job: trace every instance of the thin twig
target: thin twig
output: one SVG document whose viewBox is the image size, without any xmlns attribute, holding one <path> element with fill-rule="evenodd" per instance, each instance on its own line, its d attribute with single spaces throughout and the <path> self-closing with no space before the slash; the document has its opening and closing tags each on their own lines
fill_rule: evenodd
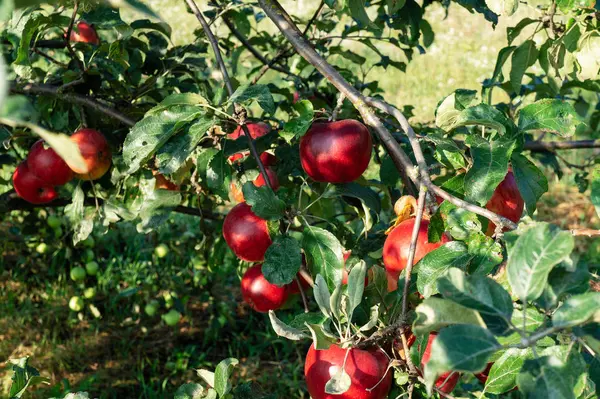
<svg viewBox="0 0 600 399">
<path fill-rule="evenodd" d="M 305 313 L 309 313 L 309 309 L 306 295 L 302 286 L 300 279 L 296 276 L 295 279 L 295 281 L 298 287 L 302 300 L 304 308 Z"/>
<path fill-rule="evenodd" d="M 582 140 L 578 141 L 569 141 L 551 142 L 531 141 L 524 143 L 524 149 L 529 150 L 535 152 L 539 152 L 557 150 L 583 149 L 596 148 L 600 148 L 600 140 Z"/>
<path fill-rule="evenodd" d="M 74 0 L 74 6 L 73 11 L 67 31 L 64 38 L 65 45 L 71 56 L 76 62 L 82 74 L 85 70 L 85 67 L 83 63 L 79 58 L 73 49 L 70 42 L 70 38 L 71 34 L 77 14 L 79 6 L 79 0 Z"/>
<path fill-rule="evenodd" d="M 22 86 L 17 86 L 14 82 L 9 90 L 13 93 L 22 94 L 39 94 L 55 96 L 66 102 L 82 105 L 107 115 L 117 120 L 130 127 L 134 126 L 136 122 L 118 111 L 99 102 L 95 99 L 89 96 L 82 95 L 71 93 L 60 93 L 59 87 L 47 85 L 26 84 Z"/>
<path fill-rule="evenodd" d="M 36 47 L 35 47 L 31 50 L 35 53 L 41 56 L 51 62 L 63 68 L 67 69 L 68 65 L 57 60 L 44 52 L 40 50 Z"/>
<path fill-rule="evenodd" d="M 332 121 L 336 121 L 339 112 L 340 112 L 343 105 L 345 99 L 345 95 L 343 93 L 339 93 L 336 105 L 332 113 L 330 120 Z"/>
</svg>

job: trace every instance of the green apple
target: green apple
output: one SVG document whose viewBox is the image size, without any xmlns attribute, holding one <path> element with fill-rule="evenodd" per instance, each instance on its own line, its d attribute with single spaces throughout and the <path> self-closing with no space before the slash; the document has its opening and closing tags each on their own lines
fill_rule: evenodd
<svg viewBox="0 0 600 399">
<path fill-rule="evenodd" d="M 87 299 L 91 299 L 95 297 L 96 295 L 96 288 L 94 287 L 89 287 L 84 290 L 84 297 Z"/>
<path fill-rule="evenodd" d="M 63 231 L 61 227 L 60 226 L 54 229 L 54 234 L 56 238 L 61 238 L 63 234 Z"/>
<path fill-rule="evenodd" d="M 82 281 L 84 280 L 86 276 L 86 272 L 84 268 L 79 266 L 74 268 L 70 270 L 70 276 L 73 281 Z"/>
<path fill-rule="evenodd" d="M 168 246 L 164 244 L 159 244 L 155 249 L 155 254 L 156 254 L 158 258 L 162 258 L 166 257 L 169 251 L 169 250 Z"/>
<path fill-rule="evenodd" d="M 69 302 L 69 308 L 73 311 L 78 312 L 82 310 L 84 306 L 84 302 L 83 299 L 78 296 L 72 296 Z"/>
<path fill-rule="evenodd" d="M 99 266 L 97 262 L 93 261 L 86 263 L 85 268 L 88 275 L 94 276 L 96 275 L 99 269 Z"/>
<path fill-rule="evenodd" d="M 93 248 L 95 245 L 95 241 L 93 237 L 92 236 L 88 236 L 86 239 L 81 242 L 82 245 L 89 248 Z"/>
<path fill-rule="evenodd" d="M 95 259 L 95 255 L 94 251 L 90 249 L 86 249 L 84 253 L 83 254 L 83 260 L 86 262 L 90 262 L 94 260 Z"/>
<path fill-rule="evenodd" d="M 53 229 L 55 229 L 61 226 L 61 220 L 59 217 L 52 215 L 50 215 L 47 220 L 47 225 Z"/>
<path fill-rule="evenodd" d="M 155 315 L 159 307 L 159 305 L 158 301 L 154 300 L 152 300 L 146 305 L 144 309 L 146 314 L 151 317 Z"/>
<path fill-rule="evenodd" d="M 181 314 L 175 310 L 173 309 L 167 313 L 163 315 L 162 314 L 162 318 L 168 326 L 175 326 L 181 318 Z"/>
<path fill-rule="evenodd" d="M 47 244 L 42 242 L 43 243 L 38 244 L 36 248 L 36 251 L 40 254 L 44 254 L 48 251 L 48 247 L 49 248 Z"/>
</svg>

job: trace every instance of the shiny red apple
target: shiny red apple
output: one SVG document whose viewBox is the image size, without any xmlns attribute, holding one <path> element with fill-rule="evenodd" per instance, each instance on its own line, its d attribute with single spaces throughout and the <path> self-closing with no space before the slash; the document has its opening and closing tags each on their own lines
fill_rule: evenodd
<svg viewBox="0 0 600 399">
<path fill-rule="evenodd" d="M 524 209 L 524 201 L 520 194 L 513 172 L 510 169 L 503 181 L 498 185 L 491 198 L 486 205 L 486 208 L 491 211 L 505 217 L 513 222 L 517 223 L 520 219 Z M 494 223 L 489 222 L 486 234 L 489 236 L 493 235 L 496 227 Z"/>
<path fill-rule="evenodd" d="M 285 303 L 288 297 L 288 292 L 285 286 L 282 287 L 269 283 L 263 274 L 261 269 L 263 265 L 257 264 L 248 269 L 243 276 L 241 283 L 241 290 L 244 301 L 250 305 L 255 310 L 259 312 L 266 312 L 278 309 Z"/>
<path fill-rule="evenodd" d="M 345 183 L 353 181 L 360 177 L 369 165 L 372 148 L 372 139 L 366 126 L 357 120 L 343 120 L 334 122 L 315 122 L 300 141 L 300 158 L 303 169 L 313 180 L 321 182 L 338 183 Z"/>
<path fill-rule="evenodd" d="M 18 196 L 30 203 L 35 204 L 41 204 L 48 203 L 55 199 L 58 195 L 53 186 L 49 184 L 32 173 L 28 166 L 27 162 L 23 161 L 16 169 L 13 175 L 13 186 Z"/>
<path fill-rule="evenodd" d="M 452 392 L 456 386 L 460 378 L 460 373 L 456 372 L 446 372 L 439 377 L 436 382 L 435 385 L 439 390 L 447 394 Z M 438 334 L 437 332 L 431 332 L 429 336 L 427 345 L 423 354 L 421 361 L 421 368 L 423 369 L 430 359 L 431 355 L 431 346 Z"/>
<path fill-rule="evenodd" d="M 266 251 L 272 242 L 270 237 L 266 220 L 255 215 L 248 204 L 242 202 L 231 209 L 225 219 L 223 226 L 223 235 L 228 245 L 237 257 L 248 262 L 258 262 L 263 260 Z"/>
<path fill-rule="evenodd" d="M 62 158 L 51 148 L 45 144 L 43 140 L 38 140 L 30 149 L 27 159 L 27 164 L 30 171 L 39 178 L 49 185 L 58 186 L 63 185 L 70 181 L 73 177 L 73 172 Z"/>
<path fill-rule="evenodd" d="M 71 166 L 71 168 L 81 180 L 96 180 L 103 176 L 110 168 L 112 160 L 112 155 L 106 138 L 97 130 L 88 128 L 84 128 L 76 132 L 71 136 L 71 140 L 76 143 L 87 166 L 87 170 L 80 170 Z"/>
<path fill-rule="evenodd" d="M 385 240 L 383 251 L 383 259 L 388 278 L 388 291 L 394 291 L 397 287 L 397 281 L 401 272 L 407 265 L 413 228 L 415 223 L 415 218 L 411 218 L 402 222 L 392 230 Z M 440 241 L 436 243 L 429 243 L 428 238 L 428 232 L 429 220 L 422 220 L 419 230 L 416 249 L 413 262 L 413 265 L 420 261 L 425 255 L 449 241 L 448 237 L 443 235 Z"/>
<path fill-rule="evenodd" d="M 380 350 L 369 351 L 352 348 L 348 354 L 344 368 L 345 372 L 349 375 L 351 382 L 350 388 L 344 393 L 337 395 L 325 393 L 325 385 L 340 369 L 343 365 L 347 350 L 333 344 L 327 350 L 316 350 L 312 344 L 306 356 L 304 373 L 309 393 L 312 399 L 383 399 L 387 398 L 392 382 L 392 371 L 386 371 L 389 361 L 386 355 Z"/>
<path fill-rule="evenodd" d="M 94 27 L 86 22 L 81 20 L 77 25 L 76 30 L 74 28 L 71 32 L 70 37 L 70 42 L 80 42 L 89 43 L 97 45 L 101 44 L 100 43 L 100 39 Z"/>
</svg>

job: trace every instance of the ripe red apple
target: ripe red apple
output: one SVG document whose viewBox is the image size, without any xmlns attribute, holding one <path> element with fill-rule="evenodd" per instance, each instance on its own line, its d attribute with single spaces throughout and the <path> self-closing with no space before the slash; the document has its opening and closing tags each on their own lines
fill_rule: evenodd
<svg viewBox="0 0 600 399">
<path fill-rule="evenodd" d="M 249 268 L 245 273 L 241 281 L 241 290 L 244 301 L 250 305 L 256 311 L 264 313 L 273 310 L 279 309 L 286 301 L 288 297 L 288 292 L 285 286 L 281 287 L 268 282 L 261 270 L 262 264 L 257 264 Z"/>
<path fill-rule="evenodd" d="M 244 202 L 242 202 L 231 209 L 225 219 L 223 226 L 223 235 L 228 245 L 237 257 L 248 262 L 257 262 L 263 260 L 266 251 L 272 242 L 269 234 L 266 220 L 260 218 L 253 213 L 250 206 Z"/>
<path fill-rule="evenodd" d="M 18 196 L 28 202 L 35 204 L 42 204 L 50 202 L 55 199 L 58 195 L 53 186 L 49 184 L 32 173 L 28 166 L 27 162 L 23 161 L 16 169 L 13 175 L 13 186 Z"/>
<path fill-rule="evenodd" d="M 99 36 L 93 26 L 84 21 L 80 21 L 77 25 L 77 32 L 74 28 L 71 32 L 70 37 L 70 42 L 81 42 L 94 44 L 99 46 L 100 42 Z"/>
<path fill-rule="evenodd" d="M 79 149 L 88 169 L 87 171 L 71 167 L 80 179 L 85 180 L 95 180 L 100 178 L 107 172 L 111 165 L 112 157 L 110 148 L 106 139 L 101 133 L 94 129 L 85 128 L 78 131 L 71 136 L 71 140 L 79 145 Z"/>
<path fill-rule="evenodd" d="M 513 172 L 510 169 L 503 181 L 498 185 L 491 198 L 486 205 L 486 208 L 491 211 L 505 217 L 514 222 L 517 223 L 521 217 L 524 207 L 524 201 L 521 196 L 516 183 Z M 486 233 L 489 237 L 493 235 L 496 227 L 494 223 L 490 222 Z"/>
<path fill-rule="evenodd" d="M 446 372 L 439 377 L 436 382 L 435 385 L 439 390 L 447 394 L 451 393 L 456 386 L 460 378 L 460 373 L 456 372 Z M 438 334 L 437 332 L 431 332 L 428 339 L 428 342 L 421 360 L 421 368 L 423 369 L 430 359 L 431 355 L 431 346 Z"/>
<path fill-rule="evenodd" d="M 73 172 L 62 158 L 50 147 L 46 147 L 43 140 L 38 140 L 31 148 L 27 158 L 27 166 L 32 173 L 45 182 L 50 185 L 57 186 L 63 185 L 70 181 L 73 177 Z"/>
<path fill-rule="evenodd" d="M 233 197 L 235 201 L 240 202 L 244 202 L 244 197 L 242 189 L 234 181 L 230 185 L 230 189 Z M 272 187 L 275 191 L 279 189 L 279 183 L 278 178 L 275 172 L 271 168 L 267 167 L 265 169 L 269 178 Z M 258 173 L 260 174 L 253 180 L 253 184 L 257 187 L 265 186 L 265 181 L 262 173 Z"/>
<path fill-rule="evenodd" d="M 345 183 L 353 181 L 360 177 L 369 165 L 372 148 L 372 140 L 367 127 L 357 120 L 342 120 L 340 121 L 324 123 L 320 122 L 314 123 L 300 141 L 300 158 L 303 169 L 313 180 L 321 182 L 338 183 Z"/>
<path fill-rule="evenodd" d="M 179 191 L 179 186 L 169 180 L 163 175 L 153 170 L 153 174 L 155 178 L 155 189 L 162 189 L 172 191 Z"/>
<path fill-rule="evenodd" d="M 340 369 L 343 365 L 347 350 L 332 344 L 328 350 L 316 350 L 312 344 L 306 356 L 304 373 L 309 393 L 312 399 L 386 399 L 392 383 L 392 371 L 386 372 L 389 361 L 385 354 L 379 350 L 368 351 L 352 348 L 348 354 L 344 368 L 351 380 L 351 385 L 347 392 L 340 395 L 325 394 L 325 385 Z"/>
<path fill-rule="evenodd" d="M 397 281 L 400 274 L 407 264 L 415 218 L 411 218 L 402 222 L 397 226 L 393 230 L 386 239 L 383 250 L 383 259 L 388 277 L 388 289 L 390 292 L 397 289 Z M 429 220 L 422 220 L 420 225 L 413 265 L 422 259 L 427 254 L 450 240 L 444 234 L 438 243 L 428 243 L 428 232 Z"/>
<path fill-rule="evenodd" d="M 255 123 L 251 123 L 247 124 L 250 135 L 253 139 L 256 139 L 263 136 L 267 134 L 271 131 L 271 127 L 269 124 L 262 122 Z M 270 166 L 274 164 L 276 160 L 275 156 L 267 152 L 263 152 L 260 156 L 260 159 L 264 166 Z M 232 163 L 243 159 L 250 154 L 248 150 L 243 152 L 239 152 L 234 154 L 229 157 L 229 161 Z M 229 139 L 235 140 L 242 136 L 246 136 L 245 135 L 240 125 L 234 131 L 228 135 Z"/>
<path fill-rule="evenodd" d="M 486 369 L 481 372 L 473 375 L 483 384 L 485 385 L 486 382 L 488 378 L 490 370 L 493 365 L 493 362 L 491 362 L 487 364 Z"/>
<path fill-rule="evenodd" d="M 345 263 L 351 255 L 352 251 L 350 250 L 345 250 L 343 253 L 344 267 L 342 271 L 342 285 L 347 285 L 348 283 L 348 278 L 349 274 L 347 269 L 346 268 Z M 365 286 L 369 285 L 368 284 L 368 272 L 365 276 Z"/>
</svg>

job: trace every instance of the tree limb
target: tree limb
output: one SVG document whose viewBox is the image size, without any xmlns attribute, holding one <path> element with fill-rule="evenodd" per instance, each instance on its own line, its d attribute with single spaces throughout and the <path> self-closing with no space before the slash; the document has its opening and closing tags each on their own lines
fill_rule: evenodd
<svg viewBox="0 0 600 399">
<path fill-rule="evenodd" d="M 531 141 L 524 143 L 524 149 L 535 152 L 540 152 L 558 150 L 581 149 L 600 148 L 600 140 L 582 140 L 578 141 L 565 141 L 551 142 Z"/>
<path fill-rule="evenodd" d="M 105 105 L 99 102 L 95 99 L 89 96 L 81 95 L 73 93 L 60 93 L 60 87 L 47 85 L 38 85 L 29 83 L 22 86 L 19 86 L 13 82 L 10 89 L 11 93 L 20 94 L 37 94 L 54 96 L 64 101 L 85 106 L 91 109 L 105 114 L 121 122 L 129 127 L 133 127 L 136 122 L 132 119 L 116 110 Z"/>
</svg>

